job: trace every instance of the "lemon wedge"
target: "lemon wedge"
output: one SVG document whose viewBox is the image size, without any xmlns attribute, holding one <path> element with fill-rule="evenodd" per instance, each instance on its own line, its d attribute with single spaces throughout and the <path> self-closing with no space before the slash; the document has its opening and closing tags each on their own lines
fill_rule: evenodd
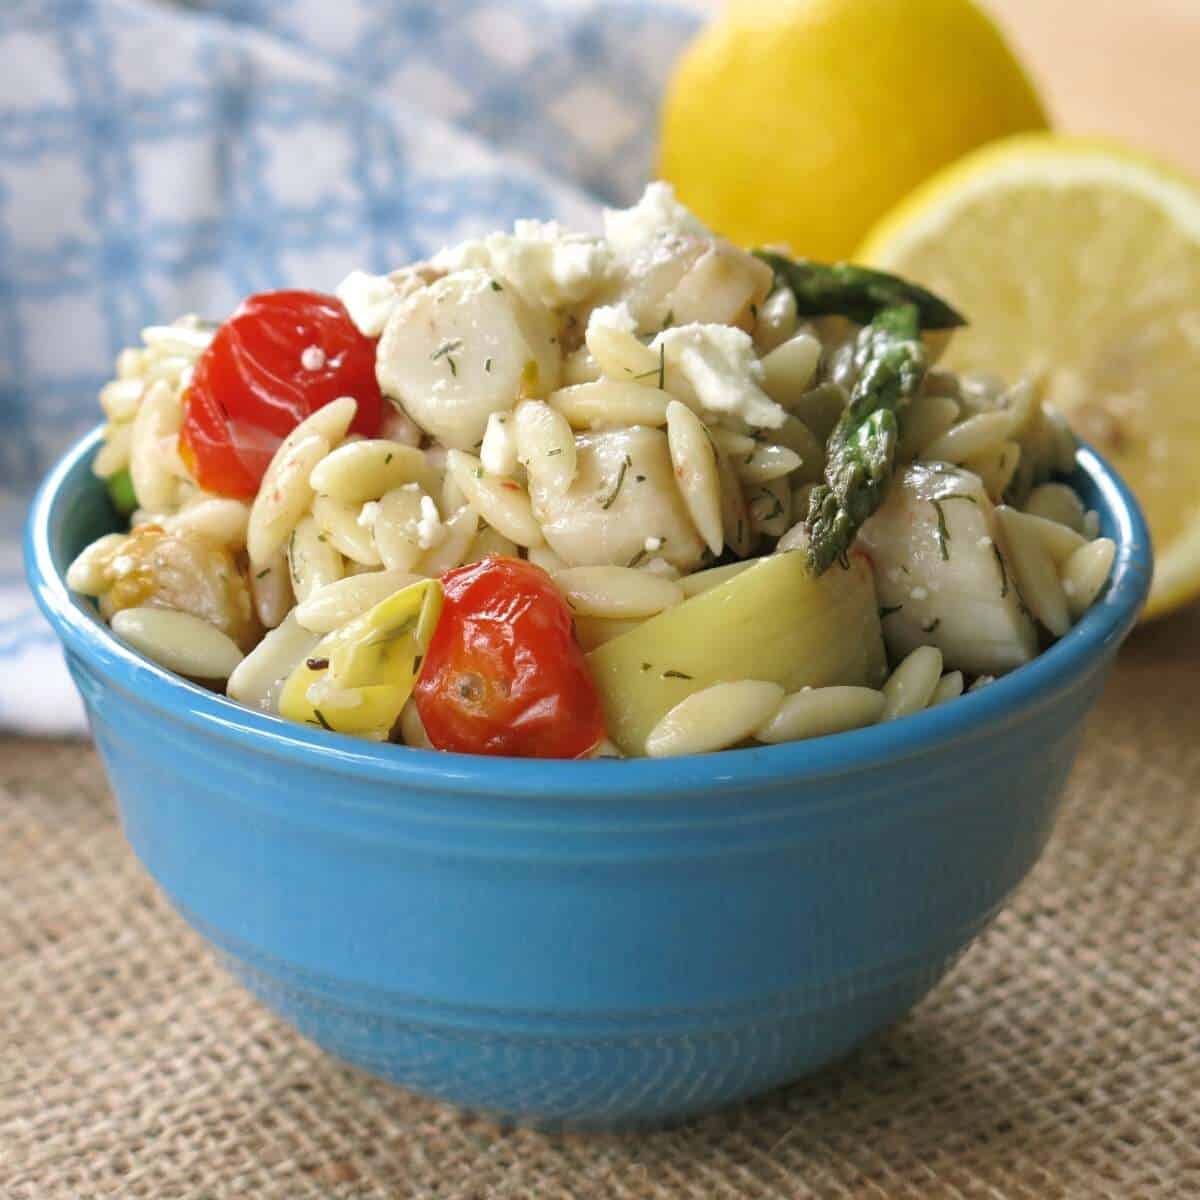
<svg viewBox="0 0 1200 1200">
<path fill-rule="evenodd" d="M 857 252 L 861 261 L 911 277 L 948 298 L 971 322 L 956 334 L 943 362 L 952 369 L 1031 377 L 1041 382 L 1046 400 L 1065 414 L 1075 430 L 1114 463 L 1140 499 L 1151 528 L 1158 562 L 1146 616 L 1162 614 L 1200 595 L 1200 214 L 1200 191 L 1192 181 L 1119 145 L 1047 134 L 1009 138 L 974 153 L 929 180 L 875 227 Z"/>
</svg>

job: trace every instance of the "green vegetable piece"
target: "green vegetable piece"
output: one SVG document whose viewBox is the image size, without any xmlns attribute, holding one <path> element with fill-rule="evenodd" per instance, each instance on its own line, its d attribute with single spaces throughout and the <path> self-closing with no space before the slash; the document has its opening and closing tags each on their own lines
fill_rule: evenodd
<svg viewBox="0 0 1200 1200">
<path fill-rule="evenodd" d="M 111 501 L 118 514 L 127 517 L 137 509 L 138 503 L 131 477 L 130 471 L 126 468 L 109 477 L 106 481 L 106 487 Z"/>
<path fill-rule="evenodd" d="M 843 561 L 860 526 L 879 508 L 892 475 L 899 432 L 897 413 L 907 405 L 923 380 L 927 356 L 920 340 L 919 311 L 912 303 L 883 310 L 860 333 L 855 357 L 863 365 L 848 406 L 828 439 L 825 483 L 813 489 L 807 520 L 810 536 L 809 563 L 819 575 L 835 561 Z"/>
<path fill-rule="evenodd" d="M 769 251 L 757 250 L 753 253 L 773 269 L 778 283 L 789 288 L 796 298 L 798 313 L 803 316 L 841 315 L 863 325 L 870 324 L 883 309 L 909 304 L 915 305 L 918 311 L 920 328 L 927 330 L 952 329 L 966 324 L 965 318 L 950 305 L 923 287 L 890 274 L 850 263 L 822 264 L 802 259 L 793 260 Z"/>
<path fill-rule="evenodd" d="M 413 690 L 442 608 L 442 586 L 437 579 L 424 579 L 396 592 L 321 640 L 306 660 L 294 668 L 280 692 L 279 711 L 287 719 L 341 733 L 385 740 L 397 721 Z M 330 685 L 325 699 L 316 685 Z"/>
<path fill-rule="evenodd" d="M 887 669 L 872 570 L 865 556 L 852 554 L 848 570 L 834 569 L 818 579 L 809 569 L 803 553 L 778 554 L 707 573 L 719 577 L 715 585 L 591 650 L 587 658 L 603 705 L 608 736 L 628 755 L 644 755 L 646 737 L 664 713 L 688 696 L 712 684 L 749 678 L 777 682 L 787 691 L 830 685 L 881 686 Z"/>
<path fill-rule="evenodd" d="M 921 330 L 955 329 L 966 321 L 952 306 L 922 287 L 889 274 L 848 263 L 820 264 L 759 250 L 754 253 L 773 268 L 778 283 L 791 289 L 802 316 L 840 315 L 863 325 L 854 353 L 860 372 L 846 407 L 829 435 L 826 450 L 825 483 L 813 490 L 807 519 L 810 535 L 809 563 L 819 575 L 835 561 L 845 562 L 848 549 L 864 521 L 880 506 L 892 475 L 899 429 L 898 416 L 919 388 L 927 365 Z"/>
</svg>

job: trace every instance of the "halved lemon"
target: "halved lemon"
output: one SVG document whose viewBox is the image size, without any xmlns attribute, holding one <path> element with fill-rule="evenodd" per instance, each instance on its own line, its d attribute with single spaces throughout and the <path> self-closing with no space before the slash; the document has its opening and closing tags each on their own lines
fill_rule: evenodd
<svg viewBox="0 0 1200 1200">
<path fill-rule="evenodd" d="M 1041 378 L 1047 400 L 1066 414 L 1073 427 L 1116 465 L 1141 500 L 1151 528 L 1158 562 L 1146 616 L 1164 613 L 1200 595 L 1200 189 L 1186 177 L 1115 144 L 1047 134 L 1011 137 L 971 154 L 925 183 L 874 228 L 858 251 L 859 260 L 914 278 L 950 299 L 969 318 L 970 326 L 956 335 L 945 360 L 952 369 Z"/>
</svg>

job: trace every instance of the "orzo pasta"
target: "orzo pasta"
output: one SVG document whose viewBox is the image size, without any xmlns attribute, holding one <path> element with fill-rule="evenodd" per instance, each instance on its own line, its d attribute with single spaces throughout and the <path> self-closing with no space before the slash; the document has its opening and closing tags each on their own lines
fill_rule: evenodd
<svg viewBox="0 0 1200 1200">
<path fill-rule="evenodd" d="M 652 184 L 639 205 L 606 215 L 603 237 L 529 221 L 380 277 L 352 271 L 334 296 L 290 290 L 253 295 L 222 325 L 188 317 L 143 331 L 143 346 L 124 351 L 99 400 L 107 422 L 95 465 L 123 525 L 82 550 L 67 579 L 136 651 L 247 706 L 327 730 L 424 749 L 563 757 L 664 756 L 835 735 L 956 701 L 1035 657 L 1101 597 L 1116 550 L 1069 481 L 1075 447 L 1063 420 L 1041 406 L 1035 387 L 930 369 L 963 318 L 935 295 L 890 275 L 741 250 L 705 230 L 663 184 Z"/>
</svg>

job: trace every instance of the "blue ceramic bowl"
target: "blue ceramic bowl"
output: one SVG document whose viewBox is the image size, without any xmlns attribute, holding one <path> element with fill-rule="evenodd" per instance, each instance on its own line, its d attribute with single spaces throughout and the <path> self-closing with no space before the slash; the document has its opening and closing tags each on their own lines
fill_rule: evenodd
<svg viewBox="0 0 1200 1200">
<path fill-rule="evenodd" d="M 626 1127 L 682 1118 L 782 1084 L 836 1058 L 918 1002 L 994 915 L 1042 852 L 1090 707 L 1145 598 L 1152 569 L 1148 535 L 1135 501 L 1099 456 L 1082 449 L 1075 481 L 1119 547 L 1108 591 L 1072 632 L 1035 661 L 976 694 L 897 723 L 808 742 L 670 760 L 554 762 L 481 758 L 376 746 L 251 712 L 159 669 L 121 644 L 63 582 L 66 565 L 86 542 L 116 526 L 102 487 L 88 469 L 100 437 L 91 434 L 48 477 L 32 509 L 26 538 L 29 582 L 64 645 L 133 848 L 183 916 L 212 942 L 244 985 L 297 1029 L 338 1057 L 421 1093 L 527 1122 Z"/>
</svg>

